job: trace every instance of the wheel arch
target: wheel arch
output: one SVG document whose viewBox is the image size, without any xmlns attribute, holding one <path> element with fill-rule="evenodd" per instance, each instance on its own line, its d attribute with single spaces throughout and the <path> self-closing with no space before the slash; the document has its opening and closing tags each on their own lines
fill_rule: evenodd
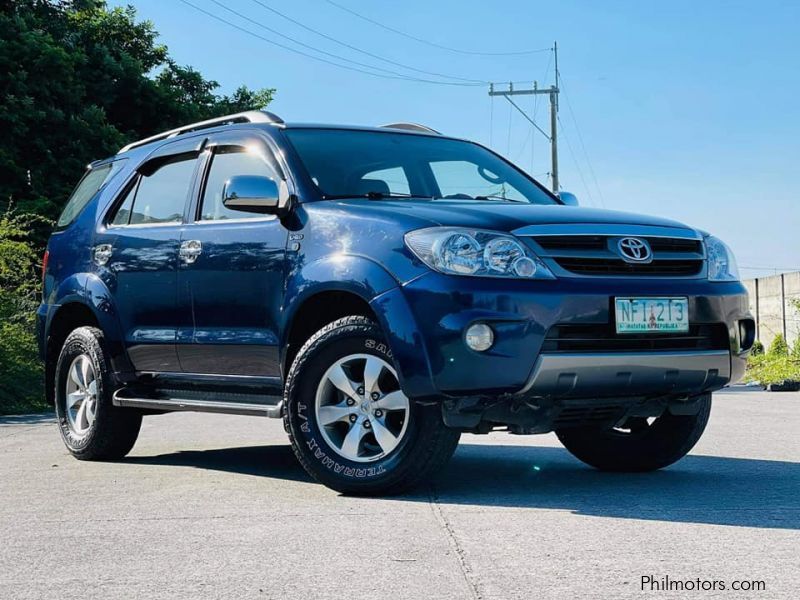
<svg viewBox="0 0 800 600">
<path fill-rule="evenodd" d="M 99 322 L 93 310 L 84 302 L 72 300 L 58 306 L 50 318 L 45 349 L 45 393 L 47 402 L 52 405 L 55 397 L 55 369 L 59 354 L 66 338 L 76 328 L 84 326 L 99 327 Z"/>
<path fill-rule="evenodd" d="M 292 363 L 303 344 L 315 333 L 331 322 L 343 317 L 357 315 L 368 317 L 377 322 L 378 318 L 366 299 L 350 290 L 332 289 L 318 291 L 312 295 L 305 297 L 296 309 L 286 329 L 286 334 L 283 346 L 284 350 L 282 360 L 282 373 L 285 378 Z"/>
<path fill-rule="evenodd" d="M 409 398 L 435 395 L 427 353 L 415 320 L 396 280 L 378 263 L 365 257 L 350 255 L 336 255 L 309 264 L 297 272 L 287 283 L 281 341 L 281 365 L 284 378 L 303 342 L 325 325 L 343 316 L 362 315 L 374 319 L 381 329 L 392 352 L 401 385 Z"/>
<path fill-rule="evenodd" d="M 64 341 L 71 331 L 82 326 L 96 327 L 103 332 L 110 361 L 114 374 L 131 369 L 124 350 L 118 316 L 109 290 L 105 284 L 96 274 L 85 274 L 80 276 L 74 276 L 62 283 L 57 292 L 47 319 L 44 346 L 46 399 L 52 404 L 54 397 L 55 365 Z"/>
</svg>

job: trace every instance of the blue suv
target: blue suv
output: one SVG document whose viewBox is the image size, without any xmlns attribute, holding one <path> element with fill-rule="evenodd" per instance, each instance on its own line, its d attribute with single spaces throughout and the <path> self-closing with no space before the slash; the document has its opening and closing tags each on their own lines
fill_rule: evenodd
<svg viewBox="0 0 800 600">
<path fill-rule="evenodd" d="M 92 164 L 70 199 L 49 242 L 37 325 L 48 390 L 66 447 L 79 460 L 109 460 L 123 458 L 135 444 L 143 416 L 185 410 L 282 418 L 298 460 L 314 478 L 339 491 L 357 494 L 395 494 L 426 479 L 452 456 L 462 432 L 555 433 L 567 449 L 582 461 L 605 471 L 648 471 L 669 465 L 684 456 L 700 438 L 709 417 L 712 392 L 742 377 L 755 328 L 731 250 L 711 235 L 666 219 L 580 207 L 570 194 L 554 195 L 514 165 L 478 143 L 447 137 L 419 125 L 400 123 L 378 128 L 288 124 L 263 110 L 188 125 L 127 145 L 115 156 Z"/>
</svg>

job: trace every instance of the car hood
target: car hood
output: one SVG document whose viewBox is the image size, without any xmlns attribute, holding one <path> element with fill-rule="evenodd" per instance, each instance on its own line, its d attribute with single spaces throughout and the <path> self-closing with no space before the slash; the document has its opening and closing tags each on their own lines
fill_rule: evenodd
<svg viewBox="0 0 800 600">
<path fill-rule="evenodd" d="M 487 201 L 437 200 L 380 200 L 354 199 L 332 201 L 344 210 L 358 212 L 366 216 L 371 214 L 378 218 L 388 218 L 407 222 L 410 229 L 430 225 L 456 226 L 503 231 L 508 232 L 529 225 L 568 224 L 612 224 L 654 226 L 687 229 L 694 229 L 679 222 L 663 218 L 610 210 L 558 205 L 536 205 Z"/>
</svg>

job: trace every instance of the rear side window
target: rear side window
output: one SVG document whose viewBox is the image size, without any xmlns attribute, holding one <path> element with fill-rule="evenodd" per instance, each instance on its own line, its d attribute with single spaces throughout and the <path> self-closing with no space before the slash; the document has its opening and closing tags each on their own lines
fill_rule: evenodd
<svg viewBox="0 0 800 600">
<path fill-rule="evenodd" d="M 110 221 L 111 225 L 132 225 L 178 223 L 182 222 L 185 205 L 195 168 L 196 159 L 192 157 L 175 160 L 163 165 L 151 174 L 140 176 L 127 191 L 123 200 L 118 206 Z"/>
<path fill-rule="evenodd" d="M 61 228 L 65 227 L 74 221 L 83 209 L 95 195 L 121 168 L 123 160 L 111 162 L 88 170 L 79 183 L 68 201 L 57 222 L 57 227 Z"/>
</svg>

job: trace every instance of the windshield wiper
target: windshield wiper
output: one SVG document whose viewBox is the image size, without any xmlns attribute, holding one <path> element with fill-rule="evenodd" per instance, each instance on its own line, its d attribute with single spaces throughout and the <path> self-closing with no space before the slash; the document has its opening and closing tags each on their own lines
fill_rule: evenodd
<svg viewBox="0 0 800 600">
<path fill-rule="evenodd" d="M 323 199 L 327 200 L 332 199 L 365 198 L 375 200 L 397 198 L 430 198 L 432 197 L 419 195 L 394 192 L 385 193 L 387 192 L 370 191 L 365 193 L 346 194 L 326 195 L 328 194 L 323 195 Z"/>
<path fill-rule="evenodd" d="M 482 196 L 475 196 L 475 200 L 500 200 L 508 202 L 519 203 L 528 203 L 524 201 L 496 195 L 484 195 Z"/>
</svg>

